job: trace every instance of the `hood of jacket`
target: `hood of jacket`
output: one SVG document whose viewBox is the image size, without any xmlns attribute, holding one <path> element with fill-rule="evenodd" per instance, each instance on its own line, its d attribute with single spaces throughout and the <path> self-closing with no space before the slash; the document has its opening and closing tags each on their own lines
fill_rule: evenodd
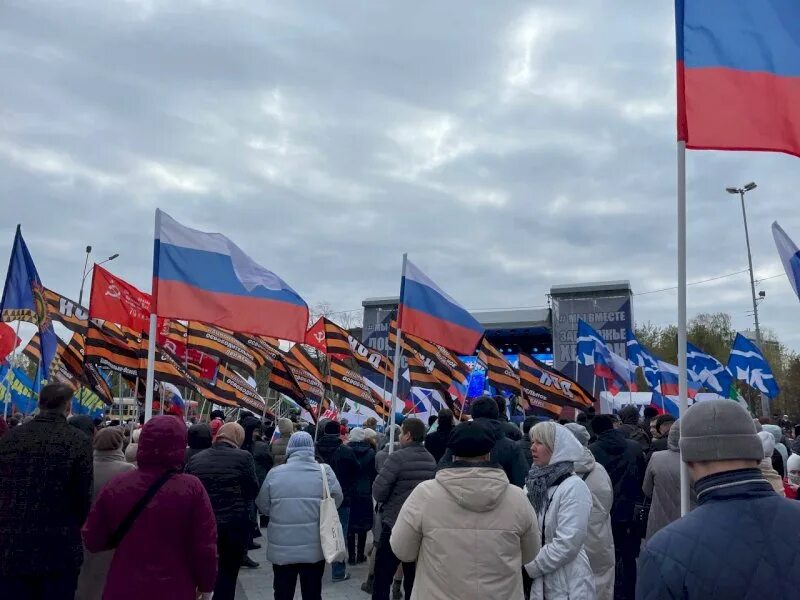
<svg viewBox="0 0 800 600">
<path fill-rule="evenodd" d="M 600 443 L 606 452 L 611 455 L 622 455 L 628 447 L 627 443 L 629 440 L 620 430 L 612 429 L 600 434 L 596 443 Z"/>
<path fill-rule="evenodd" d="M 579 475 L 590 473 L 594 470 L 596 463 L 594 456 L 590 450 L 586 447 L 584 447 L 583 456 L 574 462 L 573 460 L 575 473 Z"/>
<path fill-rule="evenodd" d="M 287 418 L 280 418 L 278 421 L 278 430 L 282 436 L 290 436 L 293 431 L 293 424 L 291 420 Z"/>
<path fill-rule="evenodd" d="M 138 444 L 140 438 L 141 432 L 141 428 L 140 428 L 133 430 L 133 431 L 131 435 L 131 443 Z"/>
<path fill-rule="evenodd" d="M 775 448 L 775 441 L 770 431 L 763 430 L 757 434 L 760 439 L 764 453 L 764 458 L 771 458 L 774 452 Z"/>
<path fill-rule="evenodd" d="M 319 439 L 317 443 L 317 447 L 320 453 L 331 452 L 335 451 L 338 447 L 343 445 L 343 442 L 338 434 L 324 434 Z"/>
<path fill-rule="evenodd" d="M 352 450 L 358 459 L 366 454 L 368 454 L 371 450 L 374 451 L 374 449 L 370 443 L 366 441 L 353 442 L 351 441 L 348 445 Z"/>
<path fill-rule="evenodd" d="M 178 469 L 183 465 L 187 441 L 187 430 L 183 421 L 173 416 L 162 415 L 151 418 L 142 428 L 136 458 L 139 469 Z"/>
<path fill-rule="evenodd" d="M 189 448 L 200 450 L 210 448 L 212 443 L 212 435 L 210 427 L 206 424 L 202 423 L 203 424 L 196 424 L 189 427 L 187 435 Z"/>
<path fill-rule="evenodd" d="M 680 430 L 680 425 L 679 420 L 676 420 L 671 427 L 668 434 L 668 439 L 667 444 L 668 450 L 679 452 Z"/>
<path fill-rule="evenodd" d="M 454 462 L 452 467 L 445 468 L 437 472 L 435 479 L 459 505 L 473 512 L 487 512 L 498 506 L 509 486 L 508 478 L 502 468 L 484 466 L 462 465 Z"/>
<path fill-rule="evenodd" d="M 555 437 L 553 453 L 548 464 L 555 464 L 561 462 L 571 462 L 576 463 L 585 457 L 584 448 L 571 432 L 565 427 L 559 424 L 555 424 Z"/>
<path fill-rule="evenodd" d="M 93 460 L 96 462 L 126 462 L 125 456 L 122 449 L 104 450 L 99 450 L 95 449 L 93 452 Z"/>
<path fill-rule="evenodd" d="M 640 420 L 640 416 L 637 406 L 629 405 L 622 408 L 619 412 L 619 417 L 623 424 L 638 426 Z"/>
<path fill-rule="evenodd" d="M 780 443 L 783 435 L 781 429 L 778 425 L 769 424 L 765 425 L 762 425 L 762 430 L 770 433 L 773 437 L 776 445 Z"/>
</svg>

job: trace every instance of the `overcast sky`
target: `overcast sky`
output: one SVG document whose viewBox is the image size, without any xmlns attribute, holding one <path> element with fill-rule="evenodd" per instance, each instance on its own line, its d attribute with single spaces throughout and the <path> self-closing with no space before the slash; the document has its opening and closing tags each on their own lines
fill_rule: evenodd
<svg viewBox="0 0 800 600">
<path fill-rule="evenodd" d="M 398 294 L 402 251 L 467 308 L 542 306 L 552 284 L 628 279 L 637 293 L 676 285 L 674 24 L 672 2 L 555 1 L 307 2 L 108 0 L 7 0 L 0 5 L 0 241 L 0 256 L 10 251 L 14 227 L 19 222 L 45 286 L 77 299 L 86 244 L 92 244 L 97 258 L 120 253 L 110 270 L 148 291 L 150 287 L 154 209 L 160 207 L 187 226 L 224 233 L 260 263 L 282 276 L 311 304 L 325 301 L 338 310 L 358 309 L 364 297 Z M 691 152 L 688 157 L 689 281 L 702 280 L 747 268 L 740 204 L 723 189 L 753 180 L 760 186 L 748 196 L 750 233 L 757 279 L 782 273 L 769 226 L 777 218 L 789 235 L 800 241 L 800 216 L 795 209 L 800 182 L 800 161 L 788 156 L 748 153 Z M 726 310 L 739 330 L 751 327 L 749 276 L 742 274 L 689 288 L 689 314 Z M 762 282 L 761 324 L 799 351 L 798 302 L 784 276 Z M 636 296 L 633 309 L 637 322 L 672 323 L 677 318 L 675 291 Z"/>
</svg>

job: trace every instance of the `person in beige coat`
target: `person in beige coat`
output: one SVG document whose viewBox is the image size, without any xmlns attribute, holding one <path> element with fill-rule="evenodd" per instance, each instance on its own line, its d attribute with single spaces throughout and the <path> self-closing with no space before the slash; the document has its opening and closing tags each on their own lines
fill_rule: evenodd
<svg viewBox="0 0 800 600">
<path fill-rule="evenodd" d="M 495 442 L 492 432 L 477 422 L 467 422 L 455 428 L 447 443 L 454 456 L 453 464 L 439 470 L 435 479 L 419 484 L 404 503 L 391 534 L 390 543 L 394 554 L 404 562 L 416 562 L 416 574 L 411 600 L 484 600 L 488 598 L 519 600 L 523 599 L 522 565 L 534 559 L 540 547 L 540 534 L 534 513 L 523 491 L 509 483 L 505 471 L 490 462 L 490 454 Z"/>
<path fill-rule="evenodd" d="M 124 455 L 125 460 L 129 463 L 136 464 L 136 460 L 138 448 L 138 444 L 141 431 L 141 427 L 133 431 L 131 435 L 131 441 L 125 450 Z"/>
<path fill-rule="evenodd" d="M 757 434 L 761 440 L 764 451 L 764 458 L 760 463 L 759 467 L 764 477 L 770 484 L 775 492 L 780 496 L 785 497 L 785 490 L 783 485 L 783 481 L 780 475 L 773 466 L 772 462 L 772 458 L 775 448 L 775 440 L 773 435 L 770 431 L 763 430 Z"/>
<path fill-rule="evenodd" d="M 96 500 L 103 487 L 119 474 L 136 469 L 135 465 L 126 461 L 122 449 L 124 438 L 121 428 L 115 427 L 108 427 L 98 431 L 93 440 L 94 453 L 93 466 L 93 485 L 92 504 Z M 84 550 L 84 560 L 80 572 L 75 600 L 101 600 L 107 575 L 113 556 L 113 550 L 94 554 Z"/>
<path fill-rule="evenodd" d="M 594 576 L 596 600 L 613 600 L 615 576 L 615 551 L 611 525 L 610 514 L 613 503 L 613 485 L 603 465 L 597 462 L 588 447 L 590 435 L 585 427 L 577 423 L 569 423 L 565 425 L 584 448 L 584 456 L 574 462 L 574 472 L 583 479 L 592 495 L 592 507 L 589 519 L 587 535 L 584 547 Z"/>
</svg>

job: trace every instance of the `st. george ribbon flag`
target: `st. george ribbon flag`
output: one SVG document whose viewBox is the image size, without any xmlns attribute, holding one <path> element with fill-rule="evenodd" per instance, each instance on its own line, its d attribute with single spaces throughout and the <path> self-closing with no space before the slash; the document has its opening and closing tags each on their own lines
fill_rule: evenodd
<svg viewBox="0 0 800 600">
<path fill-rule="evenodd" d="M 800 250 L 797 246 L 776 221 L 772 225 L 772 230 L 775 243 L 785 271 L 794 292 L 800 299 Z"/>
<path fill-rule="evenodd" d="M 733 344 L 728 362 L 728 368 L 735 378 L 745 382 L 771 399 L 776 397 L 780 391 L 769 364 L 763 354 L 753 342 L 738 332 Z"/>
<path fill-rule="evenodd" d="M 676 0 L 678 115 L 678 139 L 685 141 L 688 149 L 777 151 L 800 156 L 800 3 L 796 0 Z"/>
</svg>

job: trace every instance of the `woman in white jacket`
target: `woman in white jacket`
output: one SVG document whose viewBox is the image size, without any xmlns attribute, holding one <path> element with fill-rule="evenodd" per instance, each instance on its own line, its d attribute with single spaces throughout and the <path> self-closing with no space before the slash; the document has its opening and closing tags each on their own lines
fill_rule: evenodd
<svg viewBox="0 0 800 600">
<path fill-rule="evenodd" d="M 551 421 L 536 424 L 530 433 L 533 464 L 526 481 L 526 492 L 537 515 L 542 537 L 542 547 L 534 560 L 524 566 L 532 581 L 531 598 L 537 600 L 563 598 L 574 600 L 593 600 L 595 596 L 594 577 L 585 549 L 589 520 L 592 509 L 592 495 L 586 484 L 574 471 L 574 464 L 584 457 L 584 449 L 567 428 Z"/>
</svg>

